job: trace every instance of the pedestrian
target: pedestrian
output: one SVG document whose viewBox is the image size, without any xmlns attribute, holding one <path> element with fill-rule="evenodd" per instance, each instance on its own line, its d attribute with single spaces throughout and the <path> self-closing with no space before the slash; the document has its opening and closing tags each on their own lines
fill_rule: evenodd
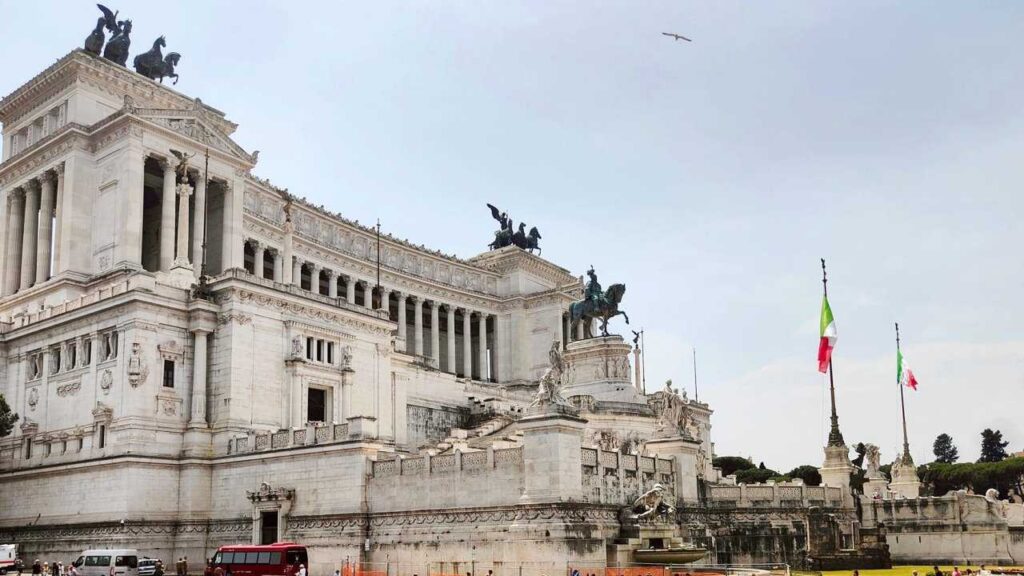
<svg viewBox="0 0 1024 576">
<path fill-rule="evenodd" d="M 68 571 L 68 575 L 71 576 L 80 576 L 80 573 L 74 563 L 73 563 L 69 566 Z"/>
<path fill-rule="evenodd" d="M 180 556 L 176 561 L 175 565 L 176 575 L 179 576 L 183 576 L 183 570 L 182 566 L 183 564 L 183 560 Z"/>
<path fill-rule="evenodd" d="M 51 564 L 51 575 L 54 576 L 60 576 L 59 567 L 59 563 L 55 561 Z"/>
<path fill-rule="evenodd" d="M 182 572 L 183 576 L 188 576 L 189 571 L 188 566 L 188 560 L 187 556 L 183 556 L 182 561 Z"/>
<path fill-rule="evenodd" d="M 991 576 L 991 571 L 988 570 L 984 564 L 982 564 L 979 568 L 979 573 L 978 571 L 979 576 Z"/>
<path fill-rule="evenodd" d="M 153 576 L 164 576 L 164 569 L 163 564 L 161 560 L 157 560 L 156 564 L 154 565 L 154 569 Z"/>
<path fill-rule="evenodd" d="M 933 566 L 933 576 L 943 576 L 943 574 L 941 570 L 938 566 Z"/>
<path fill-rule="evenodd" d="M 296 575 L 297 576 L 307 576 L 307 572 L 305 567 L 304 564 L 299 564 L 299 569 Z"/>
<path fill-rule="evenodd" d="M 962 576 L 962 575 L 958 567 L 954 565 L 953 569 L 952 576 Z"/>
<path fill-rule="evenodd" d="M 39 559 L 36 559 L 32 566 L 32 574 L 37 576 L 42 574 L 42 566 Z"/>
</svg>

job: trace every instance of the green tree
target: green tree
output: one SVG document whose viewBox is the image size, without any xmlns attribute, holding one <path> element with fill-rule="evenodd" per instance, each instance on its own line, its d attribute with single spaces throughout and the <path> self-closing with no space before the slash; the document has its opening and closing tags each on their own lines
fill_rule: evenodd
<svg viewBox="0 0 1024 576">
<path fill-rule="evenodd" d="M 942 432 L 935 440 L 933 446 L 933 453 L 936 459 L 935 461 L 940 463 L 949 464 L 955 463 L 959 459 L 958 451 L 950 435 Z"/>
<path fill-rule="evenodd" d="M 19 418 L 18 414 L 14 413 L 9 406 L 6 401 L 3 394 L 0 394 L 0 437 L 4 437 L 10 434 L 13 429 L 15 423 Z"/>
<path fill-rule="evenodd" d="M 713 458 L 712 463 L 713 467 L 718 468 L 723 476 L 729 476 L 740 470 L 744 470 L 754 468 L 754 464 L 747 458 L 736 456 L 722 456 Z"/>
<path fill-rule="evenodd" d="M 998 430 L 994 431 L 987 427 L 982 433 L 981 456 L 977 462 L 999 462 L 1007 458 L 1008 455 L 1005 449 L 1009 442 L 1003 440 L 1002 433 Z"/>
<path fill-rule="evenodd" d="M 803 465 L 795 468 L 785 475 L 791 478 L 798 478 L 802 479 L 805 485 L 812 486 L 818 486 L 822 483 L 822 478 L 819 471 L 816 467 L 809 465 Z"/>
<path fill-rule="evenodd" d="M 779 472 L 766 468 L 752 468 L 743 470 L 736 471 L 736 481 L 740 484 L 748 484 L 763 483 L 769 480 L 780 476 Z"/>
</svg>

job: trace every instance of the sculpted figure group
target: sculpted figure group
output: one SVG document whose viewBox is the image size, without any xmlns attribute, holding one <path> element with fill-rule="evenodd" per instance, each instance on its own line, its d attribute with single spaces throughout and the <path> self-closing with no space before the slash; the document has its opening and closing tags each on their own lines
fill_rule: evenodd
<svg viewBox="0 0 1024 576">
<path fill-rule="evenodd" d="M 491 204 L 487 204 L 494 219 L 499 222 L 500 228 L 495 233 L 495 240 L 488 245 L 491 250 L 513 245 L 530 252 L 536 249 L 540 255 L 539 241 L 541 237 L 537 228 L 533 226 L 527 235 L 525 231 L 525 223 L 520 223 L 518 229 L 514 231 L 513 220 L 508 216 L 507 212 L 503 212 Z"/>
<path fill-rule="evenodd" d="M 107 59 L 122 66 L 126 66 L 131 42 L 132 20 L 117 20 L 119 12 L 113 11 L 101 4 L 96 4 L 102 13 L 94 29 L 85 40 L 84 49 L 88 52 Z M 182 56 L 174 51 L 165 57 L 160 49 L 167 46 L 163 35 L 154 41 L 152 49 L 145 53 L 136 56 L 133 62 L 136 72 L 154 80 L 162 82 L 164 77 L 173 78 L 176 85 L 178 76 L 173 70 Z M 105 30 L 112 34 L 108 42 Z"/>
</svg>

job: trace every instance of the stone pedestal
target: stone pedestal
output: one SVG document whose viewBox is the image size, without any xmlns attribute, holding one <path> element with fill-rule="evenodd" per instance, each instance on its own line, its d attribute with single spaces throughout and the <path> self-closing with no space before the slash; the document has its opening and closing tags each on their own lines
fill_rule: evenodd
<svg viewBox="0 0 1024 576">
<path fill-rule="evenodd" d="M 915 464 L 909 454 L 905 454 L 894 463 L 892 467 L 892 481 L 889 485 L 889 490 L 895 493 L 897 498 L 914 499 L 920 496 L 921 483 L 917 473 Z"/>
<path fill-rule="evenodd" d="M 367 416 L 354 416 L 347 418 L 349 439 L 369 439 L 376 438 L 377 434 L 377 425 L 376 418 Z"/>
<path fill-rule="evenodd" d="M 589 395 L 600 401 L 610 401 L 646 404 L 646 400 L 638 392 L 632 384 L 629 358 L 632 348 L 619 334 L 582 340 L 569 343 L 564 354 L 564 361 L 566 366 L 565 383 L 562 393 L 567 398 L 579 395 Z"/>
<path fill-rule="evenodd" d="M 669 456 L 673 458 L 673 469 L 675 481 L 675 495 L 690 505 L 699 502 L 697 456 L 701 445 L 700 441 L 679 436 L 677 437 L 649 440 L 645 446 L 645 450 L 648 455 L 655 454 L 662 457 Z"/>
<path fill-rule="evenodd" d="M 525 471 L 524 493 L 520 501 L 525 504 L 576 501 L 581 501 L 583 495 L 581 446 L 586 420 L 555 409 L 532 414 L 522 419 L 517 423 L 523 434 L 523 455 Z"/>
<path fill-rule="evenodd" d="M 849 448 L 845 445 L 838 446 L 825 446 L 825 460 L 820 472 L 824 485 L 841 488 L 843 497 L 843 507 L 853 507 L 854 503 L 850 489 L 850 475 L 854 469 L 849 459 Z"/>
<path fill-rule="evenodd" d="M 885 478 L 880 476 L 876 478 L 867 478 L 863 488 L 864 496 L 869 499 L 886 498 L 889 488 L 888 483 Z"/>
</svg>

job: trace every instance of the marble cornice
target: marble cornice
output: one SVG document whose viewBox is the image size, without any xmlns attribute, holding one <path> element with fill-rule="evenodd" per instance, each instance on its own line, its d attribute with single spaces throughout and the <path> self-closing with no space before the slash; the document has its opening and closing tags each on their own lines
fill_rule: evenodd
<svg viewBox="0 0 1024 576">
<path fill-rule="evenodd" d="M 71 123 L 63 126 L 56 132 L 38 141 L 28 148 L 9 158 L 0 165 L 0 186 L 11 184 L 21 185 L 20 179 L 34 178 L 40 172 L 57 166 L 63 160 L 63 156 L 75 149 L 86 150 L 88 145 L 88 128 L 78 124 Z"/>
<path fill-rule="evenodd" d="M 0 101 L 0 120 L 6 124 L 16 122 L 23 116 L 36 109 L 41 98 L 61 88 L 66 82 L 81 82 L 121 99 L 125 94 L 154 108 L 178 109 L 187 110 L 196 106 L 196 100 L 176 91 L 169 87 L 149 79 L 131 70 L 90 54 L 77 48 Z M 218 130 L 230 136 L 237 128 L 237 124 L 227 120 L 222 112 L 205 104 L 201 104 L 203 119 L 213 124 Z"/>
<path fill-rule="evenodd" d="M 249 304 L 271 308 L 283 314 L 288 314 L 294 316 L 301 316 L 323 322 L 336 324 L 357 331 L 380 337 L 389 337 L 391 333 L 390 322 L 382 319 L 374 321 L 357 318 L 358 314 L 341 308 L 337 313 L 323 309 L 327 306 L 312 306 L 297 302 L 292 298 L 284 298 L 268 291 L 257 292 L 246 287 L 231 286 L 216 291 L 218 304 L 222 305 L 234 302 Z"/>
</svg>

